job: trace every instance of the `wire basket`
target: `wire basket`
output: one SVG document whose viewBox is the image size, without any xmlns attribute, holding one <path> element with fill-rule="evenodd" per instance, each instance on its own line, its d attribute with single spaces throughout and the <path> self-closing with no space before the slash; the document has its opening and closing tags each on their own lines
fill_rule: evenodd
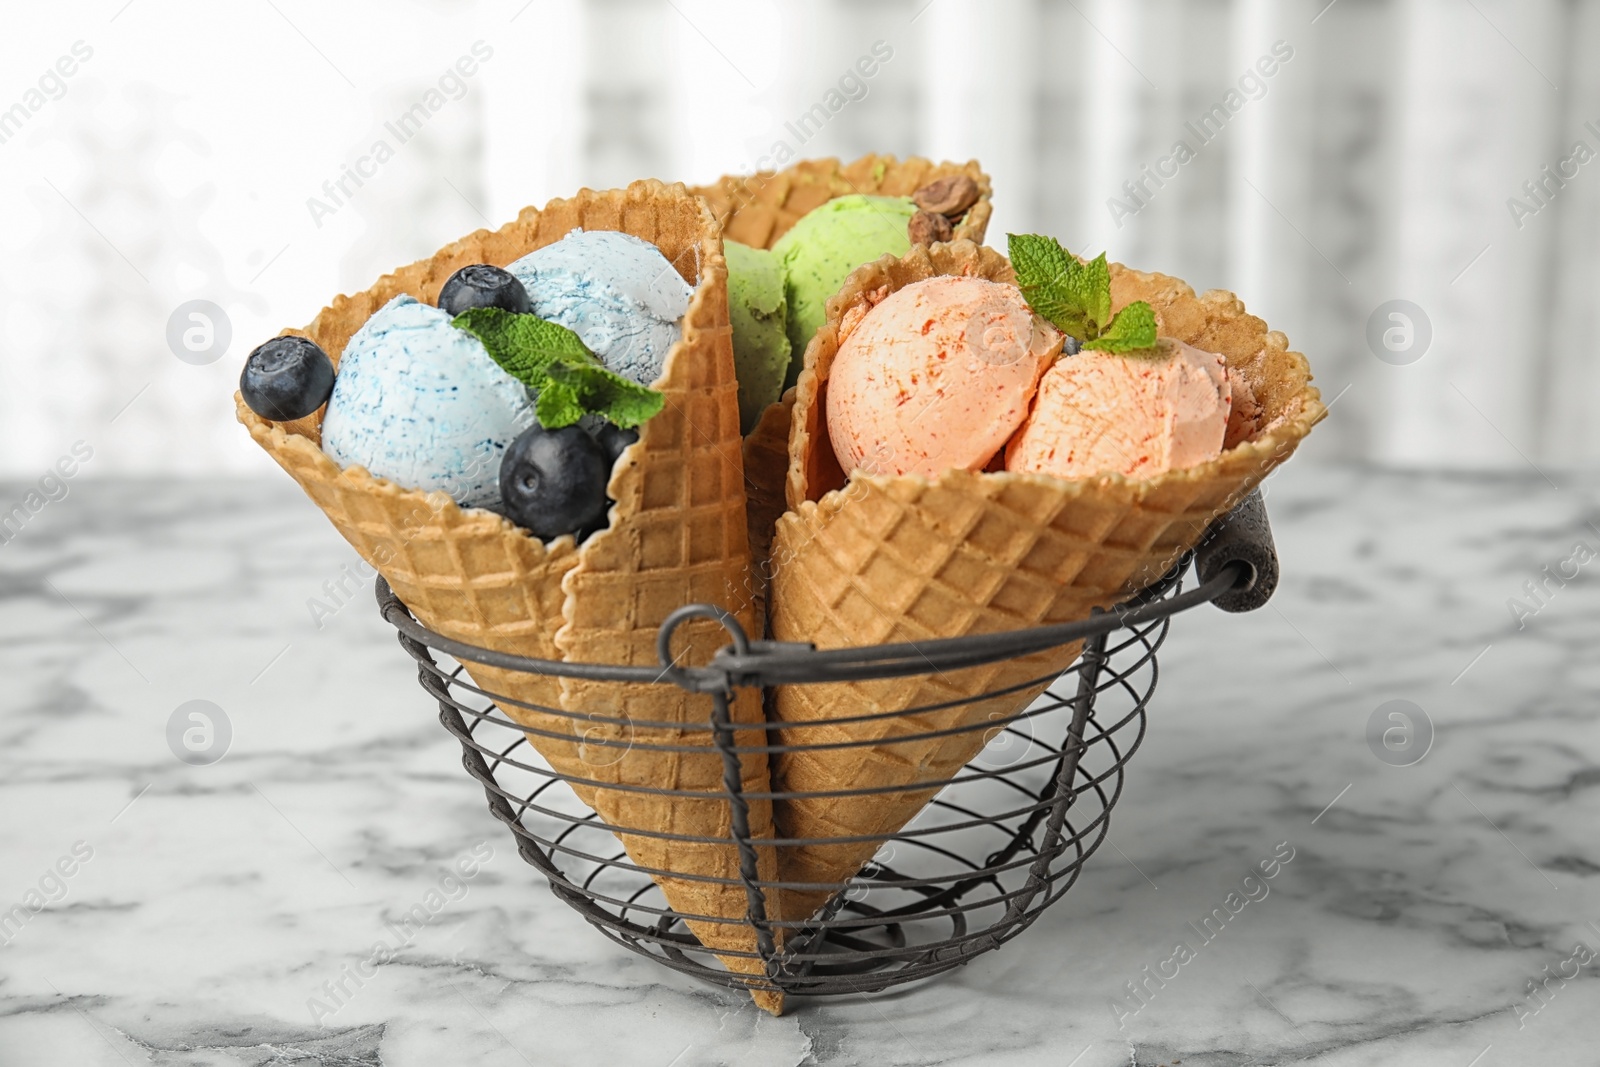
<svg viewBox="0 0 1600 1067">
<path fill-rule="evenodd" d="M 1261 499 L 1252 494 L 1161 580 L 1118 606 L 1076 623 L 921 643 L 832 650 L 751 640 L 725 612 L 703 605 L 686 606 L 662 623 L 659 638 L 662 668 L 548 662 L 507 655 L 454 642 L 420 625 L 380 577 L 376 586 L 380 609 L 418 665 L 421 685 L 438 700 L 441 722 L 461 743 L 465 768 L 486 790 L 490 809 L 515 834 L 520 855 L 545 876 L 554 892 L 611 940 L 681 972 L 719 985 L 781 989 L 788 996 L 825 996 L 874 991 L 935 976 L 1016 937 L 1070 889 L 1105 838 L 1129 760 L 1145 738 L 1147 707 L 1158 680 L 1157 656 L 1174 614 L 1205 603 L 1240 612 L 1263 605 L 1276 586 L 1277 562 Z M 770 921 L 766 894 L 793 884 L 760 880 L 740 782 L 738 748 L 728 716 L 732 688 L 902 677 L 969 667 L 1085 641 L 1080 659 L 1024 710 L 1004 723 L 976 722 L 960 730 L 984 732 L 989 742 L 972 762 L 952 777 L 924 784 L 941 788 L 919 817 L 883 842 L 875 857 L 805 924 Z M 708 729 L 727 769 L 725 793 L 765 979 L 727 970 L 668 905 L 648 872 L 629 859 L 613 832 L 528 743 L 525 727 L 509 718 L 464 672 L 461 661 L 622 684 L 677 685 L 706 696 Z M 703 667 L 674 667 L 670 649 L 673 630 L 691 617 L 716 617 L 729 630 L 730 644 Z M 628 721 L 585 715 L 600 726 Z M 1192 562 L 1199 584 L 1183 588 Z M 789 926 L 787 940 L 773 937 L 774 926 Z M 796 848 L 806 840 L 759 843 Z M 784 750 L 769 734 L 765 751 Z"/>
</svg>

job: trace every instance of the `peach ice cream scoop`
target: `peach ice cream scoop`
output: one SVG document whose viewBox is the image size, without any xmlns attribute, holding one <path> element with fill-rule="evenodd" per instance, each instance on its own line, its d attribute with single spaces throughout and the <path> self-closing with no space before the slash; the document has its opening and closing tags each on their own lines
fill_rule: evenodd
<svg viewBox="0 0 1600 1067">
<path fill-rule="evenodd" d="M 1172 339 L 1162 339 L 1148 352 L 1114 354 L 1090 350 L 1059 360 L 1042 378 L 1032 413 L 1006 449 L 1007 470 L 1035 472 L 1071 479 L 1114 473 L 1141 480 L 1207 462 L 1220 454 L 1231 408 L 1231 384 L 1224 358 Z"/>
<path fill-rule="evenodd" d="M 836 456 L 846 474 L 861 469 L 875 474 L 935 476 L 948 469 L 982 470 L 1025 420 L 1040 377 L 1060 350 L 1064 336 L 1030 310 L 1017 287 L 974 277 L 938 276 L 903 287 L 861 315 L 847 315 L 841 325 L 842 338 L 827 381 L 827 425 Z"/>
</svg>

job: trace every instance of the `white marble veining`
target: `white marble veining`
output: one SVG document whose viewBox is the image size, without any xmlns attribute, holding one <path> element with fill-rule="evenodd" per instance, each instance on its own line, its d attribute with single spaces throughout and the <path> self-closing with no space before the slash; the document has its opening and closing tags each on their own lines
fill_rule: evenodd
<svg viewBox="0 0 1600 1067">
<path fill-rule="evenodd" d="M 611 945 L 550 894 L 491 815 L 362 584 L 342 571 L 356 558 L 289 483 L 76 483 L 0 552 L 0 910 L 40 893 L 60 897 L 0 941 L 0 1065 L 510 1064 L 795 1065 L 1377 1065 L 1472 1067 L 1593 1061 L 1600 966 L 1574 960 L 1575 942 L 1600 948 L 1600 665 L 1600 598 L 1587 565 L 1519 629 L 1506 601 L 1583 543 L 1600 549 L 1600 482 L 1425 476 L 1295 464 L 1273 480 L 1268 500 L 1283 561 L 1283 585 L 1270 607 L 1244 617 L 1203 609 L 1173 626 L 1145 746 L 1134 759 L 1108 842 L 1071 892 L 1020 939 L 939 980 L 907 991 L 801 1007 L 778 1020 Z M 1432 751 L 1414 767 L 1389 767 L 1370 752 L 1364 733 L 1373 710 L 1394 697 L 1421 705 L 1437 729 Z M 186 766 L 168 750 L 167 719 L 191 699 L 215 701 L 232 724 L 231 750 L 213 766 Z M 1191 929 L 1283 841 L 1294 856 L 1209 944 Z M 1194 953 L 1136 1014 L 1122 987 L 1169 958 L 1181 939 Z M 350 977 L 382 939 L 394 956 L 358 986 Z M 306 599 L 340 605 L 339 581 L 354 596 L 316 629 Z M 331 1015 L 308 1003 L 342 979 L 349 993 Z M 1549 970 L 1577 976 L 1550 984 L 1541 1011 L 1527 988 Z M 417 904 L 438 912 L 414 930 L 401 923 Z"/>
</svg>

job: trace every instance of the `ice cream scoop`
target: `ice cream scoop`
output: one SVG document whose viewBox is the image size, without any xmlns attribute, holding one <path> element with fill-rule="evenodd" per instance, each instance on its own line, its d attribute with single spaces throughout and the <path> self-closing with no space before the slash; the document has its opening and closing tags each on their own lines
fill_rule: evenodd
<svg viewBox="0 0 1600 1067">
<path fill-rule="evenodd" d="M 854 269 L 885 254 L 904 255 L 911 247 L 906 226 L 918 209 L 909 197 L 846 195 L 829 201 L 802 216 L 772 247 L 784 266 L 788 304 L 787 329 L 793 355 L 785 379 L 785 389 L 798 378 L 807 344 L 826 319 L 825 305 Z"/>
<path fill-rule="evenodd" d="M 360 466 L 407 489 L 444 492 L 461 505 L 500 510 L 500 465 L 506 447 L 536 420 L 528 389 L 500 368 L 476 338 L 453 325 L 449 313 L 401 294 L 380 309 L 352 336 L 341 357 L 322 427 L 322 450 L 342 467 Z"/>
<path fill-rule="evenodd" d="M 728 269 L 728 290 L 742 434 L 752 431 L 763 409 L 780 399 L 792 352 L 787 332 L 787 305 L 783 264 L 774 253 L 725 239 L 724 252 Z"/>
<path fill-rule="evenodd" d="M 934 476 L 948 469 L 982 470 L 1025 420 L 1039 379 L 1061 348 L 1064 336 L 1030 310 L 1016 286 L 974 277 L 938 276 L 908 285 L 887 297 L 853 323 L 848 315 L 840 328 L 848 328 L 832 364 L 827 383 L 827 425 L 836 455 L 846 474 L 859 469 L 871 473 Z"/>
<path fill-rule="evenodd" d="M 1069 479 L 1115 473 L 1140 480 L 1206 462 L 1220 454 L 1231 408 L 1232 388 L 1224 358 L 1172 339 L 1161 339 L 1153 350 L 1116 355 L 1089 349 L 1060 360 L 1042 378 L 1032 413 L 1006 449 L 1007 470 L 1039 472 Z"/>
<path fill-rule="evenodd" d="M 534 314 L 573 330 L 610 370 L 648 386 L 661 376 L 667 352 L 681 337 L 681 322 L 694 292 L 655 245 L 629 234 L 612 231 L 575 229 L 561 240 L 522 257 L 507 268 L 526 287 Z"/>
</svg>

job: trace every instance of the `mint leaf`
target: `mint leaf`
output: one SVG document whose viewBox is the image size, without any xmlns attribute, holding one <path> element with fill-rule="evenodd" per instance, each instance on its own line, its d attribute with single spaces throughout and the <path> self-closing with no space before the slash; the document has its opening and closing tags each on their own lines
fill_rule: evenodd
<svg viewBox="0 0 1600 1067">
<path fill-rule="evenodd" d="M 1093 305 L 1083 299 L 1081 283 L 1082 265 L 1053 238 L 1028 234 L 1008 234 L 1008 247 L 1017 281 L 1026 301 L 1034 311 L 1068 334 L 1081 338 L 1089 335 L 1089 310 Z"/>
<path fill-rule="evenodd" d="M 1068 283 L 1071 275 L 1080 264 L 1054 238 L 1032 234 L 1008 234 L 1008 252 L 1018 285 L 1023 288 L 1034 288 Z"/>
<path fill-rule="evenodd" d="M 606 369 L 573 331 L 533 315 L 509 312 L 498 308 L 473 308 L 454 319 L 453 324 L 476 337 L 499 366 L 538 395 L 534 412 L 545 429 L 558 429 L 575 423 L 586 413 L 598 414 L 622 428 L 634 428 L 663 409 L 664 396 Z"/>
<path fill-rule="evenodd" d="M 1077 296 L 1064 286 L 1021 287 L 1024 298 L 1033 311 L 1049 321 L 1061 331 L 1081 339 L 1092 335 L 1089 320 Z"/>
<path fill-rule="evenodd" d="M 1030 307 L 1061 330 L 1083 341 L 1083 348 L 1116 353 L 1126 353 L 1149 348 L 1157 343 L 1157 326 L 1154 311 L 1148 303 L 1139 300 L 1111 316 L 1111 276 L 1105 252 L 1083 264 L 1052 237 L 1027 234 L 1008 234 L 1008 250 L 1019 287 Z"/>
<path fill-rule="evenodd" d="M 565 384 L 547 379 L 545 386 L 539 390 L 535 407 L 535 414 L 541 426 L 547 429 L 557 429 L 575 424 L 585 414 L 576 391 Z"/>
<path fill-rule="evenodd" d="M 1154 311 L 1147 302 L 1137 301 L 1126 306 L 1113 317 L 1107 329 L 1097 337 L 1084 343 L 1083 348 L 1115 353 L 1126 353 L 1153 347 L 1157 342 L 1157 325 Z"/>
<path fill-rule="evenodd" d="M 636 427 L 661 411 L 664 406 L 664 395 L 595 364 L 557 363 L 550 368 L 551 387 L 568 392 L 583 411 L 602 413 L 611 422 L 624 429 Z M 541 423 L 548 426 L 541 415 Z"/>
<path fill-rule="evenodd" d="M 473 308 L 453 320 L 454 325 L 472 334 L 482 342 L 492 358 L 509 374 L 531 389 L 541 389 L 548 368 L 556 360 L 580 360 L 592 362 L 596 359 L 575 333 L 555 323 L 543 320 L 533 315 L 519 314 L 496 308 Z"/>
<path fill-rule="evenodd" d="M 1111 296 L 1109 266 L 1104 252 L 1094 260 L 1084 265 L 1075 272 L 1071 280 L 1093 329 L 1094 335 L 1098 336 L 1106 330 L 1110 317 Z"/>
</svg>

